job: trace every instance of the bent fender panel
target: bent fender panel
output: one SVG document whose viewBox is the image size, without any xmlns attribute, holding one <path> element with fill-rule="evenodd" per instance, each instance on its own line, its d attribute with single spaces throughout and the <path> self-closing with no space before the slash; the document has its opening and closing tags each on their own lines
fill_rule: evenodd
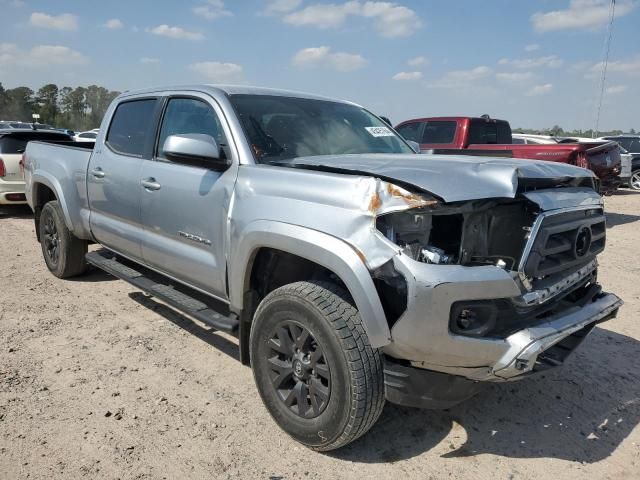
<svg viewBox="0 0 640 480">
<path fill-rule="evenodd" d="M 261 220 L 250 223 L 239 237 L 239 243 L 233 247 L 229 282 L 231 307 L 240 311 L 243 307 L 243 297 L 249 272 L 247 271 L 252 257 L 259 248 L 273 248 L 293 254 L 314 262 L 332 271 L 342 280 L 349 291 L 359 311 L 372 347 L 378 348 L 390 343 L 390 333 L 384 312 L 369 271 L 354 249 L 341 240 L 321 232 L 290 224 Z"/>
</svg>

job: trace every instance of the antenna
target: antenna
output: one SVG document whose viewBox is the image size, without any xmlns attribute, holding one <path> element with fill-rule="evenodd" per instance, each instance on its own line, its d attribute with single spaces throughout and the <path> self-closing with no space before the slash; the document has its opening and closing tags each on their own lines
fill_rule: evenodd
<svg viewBox="0 0 640 480">
<path fill-rule="evenodd" d="M 599 102 L 598 103 L 595 124 L 595 128 L 592 135 L 592 138 L 596 138 L 598 133 L 601 112 L 605 88 L 606 78 L 612 35 L 612 30 L 615 14 L 615 0 L 611 0 L 611 3 L 609 13 L 609 22 L 607 32 L 605 39 L 604 58 L 602 64 L 600 84 Z"/>
</svg>

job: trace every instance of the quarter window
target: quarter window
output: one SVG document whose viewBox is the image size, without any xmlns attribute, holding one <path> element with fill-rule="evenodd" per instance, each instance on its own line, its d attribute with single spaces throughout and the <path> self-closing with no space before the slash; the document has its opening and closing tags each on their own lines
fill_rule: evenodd
<svg viewBox="0 0 640 480">
<path fill-rule="evenodd" d="M 187 98 L 174 98 L 169 100 L 163 120 L 159 138 L 157 150 L 159 158 L 166 159 L 163 149 L 164 143 L 169 135 L 192 134 L 203 134 L 211 136 L 222 150 L 222 154 L 228 156 L 228 146 L 223 129 L 218 117 L 211 106 L 205 102 L 197 99 Z"/>
<path fill-rule="evenodd" d="M 150 137 L 153 125 L 153 115 L 157 100 L 155 99 L 145 99 L 121 103 L 116 109 L 107 135 L 106 142 L 110 147 L 118 153 L 135 156 L 142 157 L 147 141 Z"/>
</svg>

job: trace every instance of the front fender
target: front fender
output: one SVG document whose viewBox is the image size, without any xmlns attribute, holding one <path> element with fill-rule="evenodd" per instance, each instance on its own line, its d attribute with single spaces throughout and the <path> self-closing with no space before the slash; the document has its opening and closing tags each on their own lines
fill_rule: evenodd
<svg viewBox="0 0 640 480">
<path fill-rule="evenodd" d="M 360 313 L 365 330 L 373 347 L 377 348 L 390 344 L 391 338 L 385 314 L 369 271 L 360 257 L 353 248 L 343 241 L 337 238 L 318 231 L 291 224 L 263 220 L 259 220 L 249 224 L 238 237 L 238 242 L 234 247 L 229 270 L 230 303 L 234 309 L 241 310 L 243 306 L 243 297 L 251 259 L 260 248 L 272 248 L 290 253 L 316 263 L 330 270 L 340 278 L 349 291 Z"/>
</svg>

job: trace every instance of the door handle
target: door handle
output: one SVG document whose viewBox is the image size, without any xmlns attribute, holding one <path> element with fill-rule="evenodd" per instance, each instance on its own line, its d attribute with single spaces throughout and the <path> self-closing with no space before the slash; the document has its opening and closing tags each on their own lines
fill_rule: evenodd
<svg viewBox="0 0 640 480">
<path fill-rule="evenodd" d="M 155 178 L 151 177 L 141 181 L 141 184 L 145 189 L 150 190 L 157 191 L 155 190 L 160 190 L 161 186 L 161 184 L 157 182 L 156 182 Z"/>
<path fill-rule="evenodd" d="M 91 173 L 92 175 L 97 178 L 104 178 L 105 176 L 105 172 L 99 167 L 98 167 L 91 171 Z"/>
</svg>

